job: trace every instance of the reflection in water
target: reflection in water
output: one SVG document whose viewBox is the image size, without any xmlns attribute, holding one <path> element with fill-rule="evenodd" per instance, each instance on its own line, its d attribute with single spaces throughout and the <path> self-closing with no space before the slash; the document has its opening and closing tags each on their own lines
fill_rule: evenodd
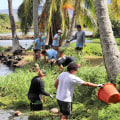
<svg viewBox="0 0 120 120">
<path fill-rule="evenodd" d="M 1 63 L 0 64 L 0 76 L 8 75 L 10 72 L 13 72 L 13 68 L 10 67 L 6 67 L 8 66 Z"/>
<path fill-rule="evenodd" d="M 94 66 L 98 66 L 99 65 L 103 66 L 104 65 L 103 58 L 104 57 L 98 56 L 86 56 L 84 57 L 89 65 Z"/>
<path fill-rule="evenodd" d="M 14 116 L 15 111 L 13 110 L 0 110 L 0 120 L 60 120 L 59 116 L 55 116 L 45 117 L 40 117 L 42 118 L 35 116 L 31 115 L 33 116 L 30 116 L 27 115 L 28 113 L 23 114 L 25 113 L 21 114 L 23 115 L 18 116 Z"/>
<path fill-rule="evenodd" d="M 34 40 L 19 40 L 20 45 L 24 48 L 27 49 L 32 45 Z M 0 40 L 0 46 L 6 47 L 7 46 L 12 46 L 12 40 Z"/>
</svg>

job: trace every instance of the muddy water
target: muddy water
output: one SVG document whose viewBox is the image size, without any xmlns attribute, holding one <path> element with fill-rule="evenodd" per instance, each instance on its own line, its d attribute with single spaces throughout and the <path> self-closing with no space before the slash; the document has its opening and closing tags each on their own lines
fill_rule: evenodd
<svg viewBox="0 0 120 120">
<path fill-rule="evenodd" d="M 8 73 L 12 73 L 14 69 L 5 65 L 5 64 L 0 63 L 0 76 L 4 76 L 10 74 Z M 1 120 L 1 119 L 0 118 L 0 120 Z"/>
<path fill-rule="evenodd" d="M 57 116 L 58 117 L 51 117 L 53 116 L 41 118 L 37 118 L 33 116 L 28 116 L 27 114 L 29 113 L 23 113 L 22 115 L 18 116 L 14 116 L 14 112 L 16 111 L 13 110 L 0 110 L 0 120 L 57 120 L 61 119 Z"/>
<path fill-rule="evenodd" d="M 99 65 L 103 66 L 104 65 L 103 58 L 104 57 L 98 56 L 86 56 L 84 57 L 89 65 L 94 66 L 98 66 Z"/>
<path fill-rule="evenodd" d="M 28 120 L 28 116 L 22 116 L 22 115 L 18 117 L 16 117 L 13 115 L 14 111 L 13 110 L 9 110 L 3 111 L 5 110 L 0 110 L 0 120 Z"/>
</svg>

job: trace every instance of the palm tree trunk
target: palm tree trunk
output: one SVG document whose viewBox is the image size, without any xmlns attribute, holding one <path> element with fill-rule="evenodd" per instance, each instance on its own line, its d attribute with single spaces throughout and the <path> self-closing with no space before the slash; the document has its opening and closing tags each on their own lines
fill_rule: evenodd
<svg viewBox="0 0 120 120">
<path fill-rule="evenodd" d="M 110 80 L 115 80 L 118 74 L 119 72 L 120 74 L 120 53 L 114 37 L 112 29 L 111 22 L 109 18 L 108 10 L 107 5 L 107 0 L 95 0 L 95 7 L 96 13 L 98 24 L 99 29 L 100 33 L 100 37 L 102 49 L 103 53 L 104 61 L 107 73 Z"/>
<path fill-rule="evenodd" d="M 8 0 L 9 16 L 11 25 L 12 35 L 12 40 L 13 38 L 12 43 L 13 48 L 12 46 L 13 52 L 16 50 L 17 50 L 21 48 L 18 40 L 17 39 L 16 30 L 15 23 L 13 15 L 12 2 L 12 0 Z"/>
<path fill-rule="evenodd" d="M 77 8 L 78 0 L 75 0 L 75 6 L 73 15 L 71 25 L 70 30 L 68 34 L 68 40 L 72 38 L 73 32 L 75 25 L 77 13 L 75 12 L 77 12 Z"/>
<path fill-rule="evenodd" d="M 34 30 L 34 37 L 35 39 L 39 37 L 38 24 L 38 8 L 39 4 L 38 0 L 33 0 L 33 16 Z"/>
</svg>

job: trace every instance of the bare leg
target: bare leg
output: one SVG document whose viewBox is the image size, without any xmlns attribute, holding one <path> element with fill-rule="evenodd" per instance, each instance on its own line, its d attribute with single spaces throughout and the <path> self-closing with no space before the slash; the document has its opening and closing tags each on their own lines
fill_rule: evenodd
<svg viewBox="0 0 120 120">
<path fill-rule="evenodd" d="M 68 116 L 66 115 L 62 115 L 61 118 L 61 120 L 67 120 L 68 118 Z"/>
<path fill-rule="evenodd" d="M 60 56 L 60 49 L 61 48 L 57 47 L 58 55 L 59 58 Z"/>
<path fill-rule="evenodd" d="M 39 61 L 40 55 L 40 51 L 37 52 L 38 56 L 37 57 Z"/>
<path fill-rule="evenodd" d="M 34 61 L 36 61 L 36 52 L 34 52 Z"/>
<path fill-rule="evenodd" d="M 60 120 L 62 117 L 62 113 L 60 111 Z"/>
</svg>

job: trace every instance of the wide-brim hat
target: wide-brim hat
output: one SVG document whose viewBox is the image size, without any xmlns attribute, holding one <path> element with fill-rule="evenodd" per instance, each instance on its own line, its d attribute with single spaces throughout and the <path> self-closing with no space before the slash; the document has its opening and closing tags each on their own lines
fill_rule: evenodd
<svg viewBox="0 0 120 120">
<path fill-rule="evenodd" d="M 34 66 L 36 69 L 39 69 L 39 64 L 35 63 Z"/>
</svg>

